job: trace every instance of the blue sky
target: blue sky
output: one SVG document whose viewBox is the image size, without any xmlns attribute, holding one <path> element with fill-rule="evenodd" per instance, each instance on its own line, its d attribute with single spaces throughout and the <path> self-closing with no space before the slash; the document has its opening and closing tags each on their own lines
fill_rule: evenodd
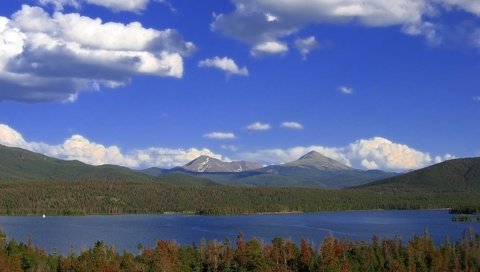
<svg viewBox="0 0 480 272">
<path fill-rule="evenodd" d="M 6 1 L 0 9 L 0 143 L 24 148 L 65 159 L 77 159 L 94 164 L 114 163 L 139 168 L 154 166 L 169 167 L 183 164 L 199 155 L 208 155 L 224 159 L 246 159 L 268 164 L 292 160 L 313 149 L 357 168 L 401 171 L 425 166 L 454 157 L 480 156 L 480 3 L 474 0 L 381 0 L 297 1 L 237 0 L 233 1 L 65 0 L 33 0 L 29 1 Z"/>
</svg>

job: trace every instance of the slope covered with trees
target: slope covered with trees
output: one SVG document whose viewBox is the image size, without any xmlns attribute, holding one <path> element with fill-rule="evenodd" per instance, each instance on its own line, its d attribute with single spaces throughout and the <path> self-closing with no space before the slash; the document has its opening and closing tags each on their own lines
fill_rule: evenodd
<svg viewBox="0 0 480 272">
<path fill-rule="evenodd" d="M 70 182 L 51 181 L 49 182 L 14 182 L 0 183 L 0 214 L 14 215 L 31 214 L 67 215 L 74 214 L 114 214 L 137 213 L 163 213 L 168 212 L 206 214 L 234 214 L 257 213 L 286 212 L 309 212 L 351 210 L 386 209 L 424 209 L 462 207 L 478 207 L 479 191 L 451 192 L 439 192 L 425 191 L 411 192 L 377 191 L 356 189 L 348 190 L 330 190 L 299 188 L 272 188 L 250 187 L 208 186 L 181 186 L 150 182 L 104 182 L 92 181 Z"/>
<path fill-rule="evenodd" d="M 23 181 L 96 181 L 100 182 L 105 181 L 125 182 L 129 181 L 134 182 L 159 182 L 183 185 L 214 185 L 215 183 L 205 179 L 183 174 L 167 175 L 160 177 L 155 177 L 124 167 L 113 165 L 92 166 L 78 161 L 71 161 L 56 159 L 22 149 L 18 148 L 8 147 L 0 145 L 0 181 L 16 182 Z"/>
<path fill-rule="evenodd" d="M 41 249 L 34 247 L 31 241 L 26 244 L 6 240 L 4 234 L 0 233 L 0 271 L 18 272 L 22 271 L 155 271 L 176 272 L 225 271 L 320 271 L 331 272 L 340 271 L 344 272 L 355 271 L 363 272 L 384 271 L 473 271 L 480 271 L 480 236 L 467 231 L 463 239 L 454 243 L 447 242 L 436 247 L 427 232 L 422 236 L 415 236 L 405 243 L 398 239 L 381 239 L 374 237 L 371 242 L 355 242 L 337 239 L 331 236 L 326 237 L 321 245 L 314 245 L 302 239 L 299 245 L 290 240 L 275 238 L 269 243 L 263 243 L 256 239 L 246 240 L 240 232 L 235 242 L 202 241 L 199 246 L 191 245 L 182 245 L 169 241 L 157 241 L 155 248 L 143 248 L 139 245 L 137 253 L 124 252 L 120 253 L 114 248 L 100 241 L 91 248 L 76 254 L 72 252 L 66 256 L 48 253 Z"/>
<path fill-rule="evenodd" d="M 407 173 L 402 175 L 375 182 L 362 186 L 362 188 L 367 188 L 377 190 L 382 190 L 409 191 L 416 190 L 445 191 L 449 192 L 454 191 L 472 191 L 470 190 L 480 191 L 480 158 L 464 158 L 446 161 L 432 166 Z"/>
</svg>

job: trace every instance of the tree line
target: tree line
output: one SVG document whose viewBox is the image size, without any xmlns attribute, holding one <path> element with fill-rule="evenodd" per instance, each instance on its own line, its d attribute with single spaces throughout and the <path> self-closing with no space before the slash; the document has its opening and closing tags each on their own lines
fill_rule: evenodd
<svg viewBox="0 0 480 272">
<path fill-rule="evenodd" d="M 441 192 L 420 190 L 404 191 L 384 191 L 361 189 L 328 190 L 305 188 L 279 188 L 212 186 L 178 186 L 152 182 L 124 182 L 90 181 L 74 182 L 47 181 L 43 182 L 0 182 L 0 215 L 42 215 L 129 214 L 162 213 L 181 213 L 215 215 L 281 212 L 307 212 L 378 209 L 430 209 L 460 207 L 464 209 L 478 209 L 480 192 L 473 190 L 469 191 Z"/>
<path fill-rule="evenodd" d="M 436 247 L 427 232 L 420 236 L 414 236 L 404 244 L 400 238 L 390 239 L 380 239 L 376 236 L 369 242 L 362 242 L 337 239 L 328 235 L 318 247 L 303 238 L 299 245 L 288 239 L 276 238 L 268 243 L 263 243 L 254 238 L 249 240 L 244 239 L 243 233 L 239 233 L 234 243 L 227 239 L 223 242 L 202 240 L 199 245 L 180 245 L 171 241 L 158 241 L 153 248 L 138 246 L 138 252 L 119 252 L 113 247 L 99 241 L 91 248 L 78 253 L 71 252 L 66 256 L 49 253 L 34 246 L 31 239 L 26 243 L 19 243 L 13 240 L 7 241 L 5 234 L 0 232 L 0 271 L 16 272 L 25 271 L 75 271 L 79 272 L 86 271 L 156 271 L 171 272 L 194 271 L 200 272 L 241 271 L 320 271 L 324 272 L 375 271 L 430 271 L 434 272 L 451 271 L 480 271 L 480 236 L 469 229 L 460 241 L 453 243 L 447 241 Z"/>
</svg>

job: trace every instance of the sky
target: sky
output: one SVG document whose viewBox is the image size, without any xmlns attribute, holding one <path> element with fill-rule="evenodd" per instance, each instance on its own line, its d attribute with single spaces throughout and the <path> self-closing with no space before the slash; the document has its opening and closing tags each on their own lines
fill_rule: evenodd
<svg viewBox="0 0 480 272">
<path fill-rule="evenodd" d="M 93 165 L 116 164 L 138 169 L 150 167 L 168 168 L 184 164 L 203 154 L 225 160 L 250 160 L 267 165 L 293 161 L 312 149 L 355 168 L 400 171 L 420 168 L 452 158 L 480 156 L 480 2 L 476 0 L 218 0 L 189 1 L 184 0 L 2 0 L 0 6 L 0 144 L 23 148 L 57 158 L 82 161 Z"/>
</svg>

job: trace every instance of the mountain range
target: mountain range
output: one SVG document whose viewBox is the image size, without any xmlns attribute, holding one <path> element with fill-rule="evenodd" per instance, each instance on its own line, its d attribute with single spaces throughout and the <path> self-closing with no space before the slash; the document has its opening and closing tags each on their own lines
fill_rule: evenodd
<svg viewBox="0 0 480 272">
<path fill-rule="evenodd" d="M 324 188 L 355 188 L 385 191 L 396 191 L 423 190 L 449 192 L 453 191 L 480 190 L 480 158 L 467 158 L 451 160 L 403 174 L 391 173 L 375 170 L 366 171 L 355 169 L 314 151 L 308 153 L 295 161 L 279 165 L 273 165 L 259 168 L 259 164 L 244 162 L 227 162 L 203 156 L 196 159 L 182 167 L 170 169 L 151 168 L 140 171 L 114 165 L 93 166 L 75 160 L 71 161 L 52 158 L 19 148 L 0 146 L 0 181 L 6 182 L 29 181 L 82 181 L 153 182 L 186 186 L 218 186 L 223 185 L 246 186 L 293 187 Z"/>
<path fill-rule="evenodd" d="M 202 156 L 190 162 L 183 166 L 167 170 L 158 168 L 149 168 L 142 172 L 148 174 L 155 176 L 160 176 L 166 173 L 184 173 L 205 178 L 224 185 L 247 186 L 288 187 L 331 188 L 335 189 L 356 186 L 396 175 L 396 173 L 392 173 L 375 170 L 364 171 L 352 168 L 342 163 L 327 157 L 315 151 L 311 151 L 298 159 L 288 163 L 263 167 L 256 163 L 242 161 L 240 162 L 226 162 L 205 156 Z M 238 171 L 240 165 L 244 165 L 243 171 Z"/>
</svg>

